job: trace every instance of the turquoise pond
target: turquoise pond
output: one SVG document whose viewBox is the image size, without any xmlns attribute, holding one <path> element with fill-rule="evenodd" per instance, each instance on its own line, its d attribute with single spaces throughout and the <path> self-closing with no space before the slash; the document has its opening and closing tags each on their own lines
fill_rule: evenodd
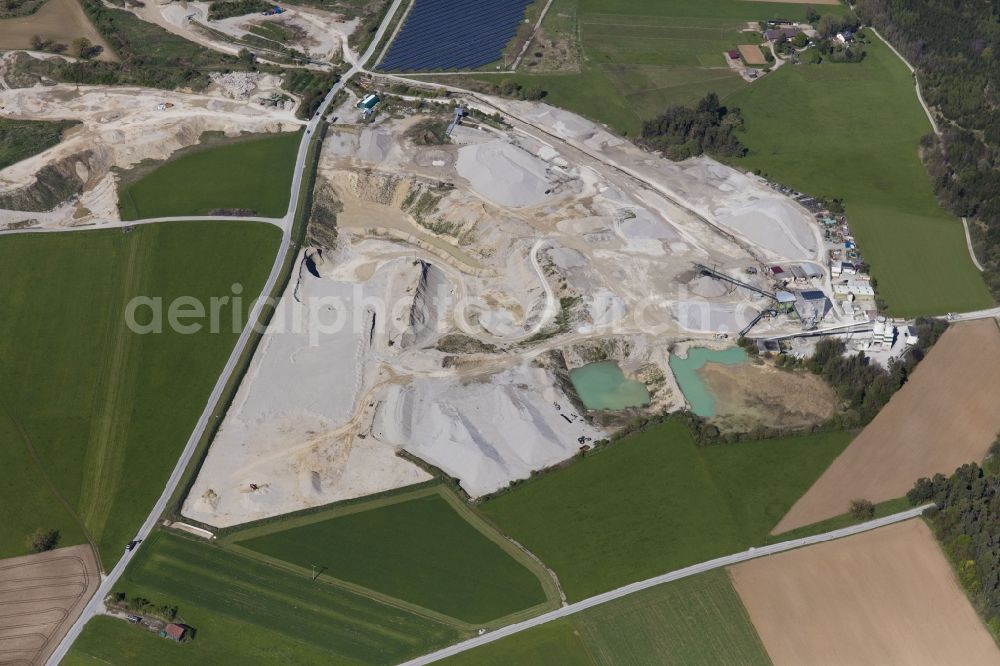
<svg viewBox="0 0 1000 666">
<path fill-rule="evenodd" d="M 691 412 L 702 417 L 710 417 L 715 415 L 715 400 L 697 372 L 708 363 L 719 363 L 725 365 L 738 365 L 747 361 L 748 357 L 742 348 L 734 347 L 723 350 L 714 350 L 698 347 L 689 349 L 686 359 L 671 355 L 669 363 L 678 385 L 691 406 Z"/>
<path fill-rule="evenodd" d="M 617 363 L 613 361 L 603 361 L 589 364 L 570 371 L 570 379 L 577 393 L 587 409 L 600 410 L 618 410 L 649 405 L 650 395 L 647 388 L 643 383 L 626 378 Z"/>
</svg>

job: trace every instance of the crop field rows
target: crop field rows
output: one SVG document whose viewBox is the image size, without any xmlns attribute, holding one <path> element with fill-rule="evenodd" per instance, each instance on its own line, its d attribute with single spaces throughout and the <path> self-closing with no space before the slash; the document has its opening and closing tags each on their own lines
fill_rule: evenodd
<svg viewBox="0 0 1000 666">
<path fill-rule="evenodd" d="M 531 0 L 473 0 L 458 4 L 445 0 L 418 0 L 378 69 L 385 71 L 449 70 L 472 69 L 486 65 L 499 59 L 506 44 L 514 37 L 517 27 L 524 17 L 525 9 Z"/>
<path fill-rule="evenodd" d="M 462 638 L 455 628 L 294 573 L 192 539 L 162 532 L 150 538 L 117 587 L 130 596 L 142 595 L 158 604 L 176 604 L 184 621 L 198 629 L 201 636 L 169 661 L 156 663 L 204 663 L 221 657 L 225 664 L 248 658 L 253 664 L 285 658 L 291 663 L 392 663 Z M 142 633 L 121 621 L 90 624 L 73 652 L 78 658 L 105 659 L 112 663 L 123 663 L 130 653 L 155 660 L 162 638 L 144 642 Z"/>
</svg>

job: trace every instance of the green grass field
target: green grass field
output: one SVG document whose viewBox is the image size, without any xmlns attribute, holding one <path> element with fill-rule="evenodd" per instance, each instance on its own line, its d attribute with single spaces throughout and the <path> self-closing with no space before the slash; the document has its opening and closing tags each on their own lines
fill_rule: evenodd
<svg viewBox="0 0 1000 666">
<path fill-rule="evenodd" d="M 714 0 L 708 3 L 695 0 L 612 0 L 556 0 L 543 21 L 543 30 L 578 45 L 580 72 L 562 73 L 532 72 L 531 66 L 522 66 L 517 75 L 483 76 L 481 80 L 488 82 L 507 77 L 529 87 L 537 86 L 547 91 L 546 101 L 609 125 L 630 136 L 638 134 L 643 121 L 654 116 L 670 105 L 691 104 L 713 90 L 724 100 L 748 85 L 726 65 L 723 52 L 742 44 L 759 42 L 759 36 L 743 32 L 748 23 L 773 18 L 804 20 L 806 3 L 775 3 L 740 0 Z M 847 11 L 843 5 L 816 5 L 818 12 L 841 15 Z"/>
<path fill-rule="evenodd" d="M 252 210 L 259 217 L 283 217 L 288 208 L 294 163 L 302 133 L 281 133 L 248 140 L 243 139 L 206 150 L 201 150 L 170 160 L 141 179 L 123 188 L 119 197 L 119 208 L 123 219 L 130 220 L 172 216 L 187 216 L 204 215 L 220 209 Z"/>
<path fill-rule="evenodd" d="M 535 574 L 508 553 L 512 548 L 498 535 L 491 538 L 472 525 L 443 495 L 444 489 L 430 488 L 366 510 L 364 503 L 330 519 L 321 513 L 304 517 L 288 528 L 284 520 L 266 526 L 267 534 L 246 538 L 238 533 L 233 539 L 238 545 L 311 571 L 313 565 L 323 568 L 324 575 L 347 581 L 469 623 L 483 623 L 546 603 L 546 594 Z M 481 530 L 491 529 L 482 523 Z"/>
<path fill-rule="evenodd" d="M 773 179 L 812 194 L 844 198 L 853 231 L 893 315 L 901 316 L 932 315 L 990 307 L 994 302 L 969 257 L 960 220 L 944 212 L 938 204 L 918 154 L 919 138 L 932 130 L 916 98 L 909 70 L 877 39 L 869 45 L 867 58 L 859 64 L 831 64 L 784 67 L 734 96 L 730 101 L 744 112 L 746 132 L 741 138 L 751 154 L 738 162 L 741 168 L 761 170 Z"/>
<path fill-rule="evenodd" d="M 230 296 L 232 283 L 241 283 L 247 296 L 239 306 L 244 316 L 269 271 L 280 235 L 272 225 L 235 222 L 175 223 L 141 226 L 126 235 L 117 230 L 17 235 L 0 239 L 0 280 L 4 284 L 0 336 L 0 430 L 4 435 L 4 480 L 0 485 L 0 505 L 24 507 L 0 522 L 0 557 L 24 553 L 26 535 L 37 528 L 60 529 L 64 546 L 86 540 L 81 523 L 99 547 L 104 566 L 112 565 L 157 498 L 239 333 L 223 327 L 221 332 L 135 334 L 126 326 L 125 311 L 128 300 L 141 295 L 163 298 L 164 310 L 175 297 L 192 296 L 206 303 L 210 296 Z M 221 322 L 232 320 L 232 304 L 221 307 Z M 6 470 L 26 470 L 21 476 Z"/>
<path fill-rule="evenodd" d="M 0 119 L 0 170 L 4 168 L 41 152 L 57 144 L 62 140 L 63 134 L 69 128 L 79 124 L 77 121 L 58 121 L 60 122 Z"/>
<path fill-rule="evenodd" d="M 571 618 L 555 620 L 486 645 L 440 661 L 441 666 L 582 666 L 597 666 Z"/>
<path fill-rule="evenodd" d="M 234 664 L 390 664 L 425 653 L 465 637 L 454 628 L 325 583 L 257 561 L 192 538 L 157 531 L 140 550 L 115 589 L 132 597 L 140 594 L 157 604 L 176 604 L 182 619 L 198 631 L 193 642 L 178 646 L 120 621 L 97 618 L 88 624 L 65 663 Z"/>
<path fill-rule="evenodd" d="M 642 591 L 515 635 L 442 661 L 449 666 L 468 664 L 549 664 L 550 654 L 560 659 L 554 663 L 570 666 L 615 666 L 621 664 L 697 665 L 712 666 L 719 664 L 768 665 L 770 661 L 741 601 L 724 570 L 720 569 Z"/>
<path fill-rule="evenodd" d="M 570 600 L 577 600 L 630 583 L 762 543 L 771 528 L 852 439 L 848 432 L 698 448 L 681 419 L 675 419 L 648 431 L 628 438 L 565 469 L 537 479 L 482 505 L 480 511 L 554 570 Z"/>
</svg>

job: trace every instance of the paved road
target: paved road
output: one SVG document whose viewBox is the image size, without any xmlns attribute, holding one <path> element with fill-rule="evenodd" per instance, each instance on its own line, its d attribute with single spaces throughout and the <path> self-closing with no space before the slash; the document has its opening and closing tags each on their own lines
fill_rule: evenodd
<svg viewBox="0 0 1000 666">
<path fill-rule="evenodd" d="M 350 68 L 332 88 L 309 123 L 299 147 L 294 169 L 289 208 L 285 217 L 280 220 L 262 219 L 277 224 L 282 228 L 282 239 L 280 247 L 261 295 L 266 297 L 275 287 L 288 253 L 292 246 L 291 231 L 297 210 L 299 196 L 305 176 L 306 160 L 311 139 L 336 94 L 353 75 L 360 71 L 371 56 L 402 0 L 394 0 L 368 49 L 355 65 Z M 209 420 L 247 345 L 253 330 L 253 323 L 258 321 L 266 300 L 260 297 L 254 305 L 244 329 L 212 391 L 204 410 L 159 498 L 136 535 L 135 539 L 146 539 L 164 511 L 209 424 Z M 88 620 L 96 614 L 102 603 L 124 571 L 131 557 L 141 548 L 141 543 L 138 548 L 126 553 L 106 576 L 78 619 L 63 638 L 47 663 L 54 666 L 63 659 Z M 159 218 L 155 220 L 140 220 L 128 224 L 137 224 L 186 219 L 206 219 L 205 218 Z"/>
<path fill-rule="evenodd" d="M 963 313 L 952 313 L 949 319 L 952 321 L 967 321 L 990 318 L 1000 317 L 1000 306 L 988 309 Z M 941 319 L 947 316 L 945 315 L 941 315 Z"/>
<path fill-rule="evenodd" d="M 757 548 L 711 560 L 628 585 L 563 607 L 554 611 L 508 626 L 404 663 L 402 666 L 419 666 L 431 663 L 573 614 L 646 589 L 718 568 L 730 566 L 745 561 L 801 547 L 845 537 L 917 517 L 932 504 L 923 506 L 867 522 L 818 535 Z"/>
</svg>

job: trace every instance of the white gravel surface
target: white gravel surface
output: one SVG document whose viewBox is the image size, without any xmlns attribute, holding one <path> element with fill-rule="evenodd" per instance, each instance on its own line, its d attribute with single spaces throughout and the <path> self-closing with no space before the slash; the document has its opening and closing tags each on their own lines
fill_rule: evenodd
<svg viewBox="0 0 1000 666">
<path fill-rule="evenodd" d="M 527 478 L 532 471 L 558 463 L 574 455 L 579 447 L 578 437 L 602 438 L 604 434 L 578 417 L 549 372 L 526 363 L 488 377 L 475 379 L 443 378 L 420 378 L 405 387 L 391 387 L 376 415 L 373 434 L 380 441 L 402 447 L 459 479 L 462 487 L 472 496 L 479 496 L 503 488 L 513 480 Z M 573 419 L 573 423 L 566 422 L 562 413 Z"/>
<path fill-rule="evenodd" d="M 547 178 L 545 162 L 507 141 L 495 140 L 486 143 L 464 146 L 458 152 L 457 168 L 460 175 L 468 180 L 473 188 L 483 196 L 501 205 L 517 208 L 538 205 L 544 202 L 551 187 Z"/>
</svg>

